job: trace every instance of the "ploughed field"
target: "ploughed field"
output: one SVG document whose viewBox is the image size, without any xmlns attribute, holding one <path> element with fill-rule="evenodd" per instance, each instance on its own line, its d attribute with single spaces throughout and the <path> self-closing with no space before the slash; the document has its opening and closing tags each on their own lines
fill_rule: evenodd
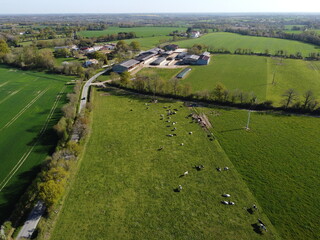
<svg viewBox="0 0 320 240">
<path fill-rule="evenodd" d="M 0 66 L 0 157 L 0 222 L 7 218 L 20 196 L 37 173 L 39 165 L 52 150 L 55 145 L 57 139 L 52 127 L 60 118 L 60 107 L 66 102 L 65 93 L 71 89 L 66 84 L 70 78 L 61 76 L 29 71 L 22 71 L 4 66 Z"/>
<path fill-rule="evenodd" d="M 224 48 L 232 52 L 239 48 L 246 49 L 250 49 L 254 52 L 259 53 L 265 53 L 265 50 L 268 50 L 270 54 L 275 54 L 277 50 L 282 50 L 290 54 L 296 54 L 297 52 L 301 52 L 303 56 L 308 56 L 312 52 L 319 52 L 319 48 L 314 45 L 291 40 L 272 38 L 262 37 L 248 36 L 231 33 L 220 32 L 216 33 L 210 33 L 196 39 L 192 39 L 175 42 L 181 47 L 191 47 L 195 44 L 206 44 L 209 48 L 214 49 Z"/>
<path fill-rule="evenodd" d="M 217 141 L 207 135 L 211 133 L 205 131 L 188 116 L 192 111 L 181 102 L 172 102 L 160 99 L 158 103 L 150 103 L 150 97 L 129 94 L 123 91 L 108 88 L 104 91 L 94 91 L 94 103 L 92 132 L 77 174 L 60 212 L 50 239 L 172 239 L 278 239 L 277 233 L 265 214 L 262 207 L 250 192 L 247 186 Z M 267 225 L 268 232 L 259 233 L 258 217 Z M 249 209 L 253 204 L 257 205 L 259 210 L 251 214 Z M 218 172 L 215 168 L 228 166 L 230 170 Z M 220 202 L 225 201 L 234 201 L 236 205 L 225 205 Z M 169 107 L 177 113 L 167 117 Z M 204 169 L 197 171 L 194 165 L 203 165 Z M 224 198 L 221 194 L 230 194 L 231 198 Z M 179 185 L 183 187 L 179 193 L 176 189 Z M 182 176 L 186 170 L 188 175 Z"/>
</svg>

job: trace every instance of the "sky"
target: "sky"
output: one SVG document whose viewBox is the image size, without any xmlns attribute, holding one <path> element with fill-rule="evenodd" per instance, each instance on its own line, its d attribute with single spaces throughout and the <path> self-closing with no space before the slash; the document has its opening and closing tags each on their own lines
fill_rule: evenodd
<svg viewBox="0 0 320 240">
<path fill-rule="evenodd" d="M 178 13 L 182 12 L 193 13 L 218 13 L 225 12 L 229 13 L 234 12 L 320 12 L 320 0 L 233 0 L 150 0 L 13 0 L 0 0 L 0 14 L 20 14 L 43 13 Z"/>
</svg>

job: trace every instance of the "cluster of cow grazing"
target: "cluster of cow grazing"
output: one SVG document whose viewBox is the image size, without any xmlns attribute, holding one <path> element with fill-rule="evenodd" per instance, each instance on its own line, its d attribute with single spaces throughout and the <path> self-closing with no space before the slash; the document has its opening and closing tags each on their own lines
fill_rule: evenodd
<svg viewBox="0 0 320 240">
<path fill-rule="evenodd" d="M 166 123 L 170 123 L 170 125 L 167 125 L 168 128 L 174 126 L 171 132 L 175 132 L 178 128 L 175 126 L 178 122 L 171 122 L 171 116 L 177 114 L 178 110 L 179 109 L 175 109 L 171 110 L 171 106 L 164 106 L 164 109 L 166 109 L 166 116 L 163 114 L 160 115 L 160 120 L 164 120 L 166 118 Z M 193 121 L 202 125 L 205 124 L 202 120 L 201 118 L 197 118 L 194 114 L 190 114 L 185 118 L 187 118 L 191 117 Z M 266 225 L 259 219 L 258 218 L 258 223 L 257 225 L 261 231 L 262 230 L 267 231 Z M 229 167 L 226 166 L 222 168 L 218 167 L 215 169 L 219 172 L 226 171 L 230 171 Z M 224 205 L 235 205 L 235 201 L 228 201 L 224 200 L 220 202 Z M 200 171 L 204 169 L 204 165 L 195 165 L 194 168 L 198 171 Z M 176 192 L 181 192 L 183 189 L 182 185 L 177 185 L 179 186 L 173 190 Z M 225 198 L 229 198 L 232 196 L 228 193 L 224 193 L 220 195 Z M 257 206 L 255 204 L 251 207 L 252 213 L 258 210 Z M 180 175 L 180 177 L 184 177 L 188 175 L 190 171 L 185 171 L 184 173 Z M 209 133 L 208 136 L 212 142 L 214 139 L 213 133 Z M 177 134 L 173 133 L 171 133 L 166 136 L 171 137 L 177 136 Z M 188 135 L 192 135 L 193 133 L 191 130 Z M 161 147 L 157 150 L 163 150 L 163 147 Z M 184 146 L 184 143 L 181 143 L 180 146 Z M 148 109 L 148 105 L 146 104 L 147 105 L 147 109 Z"/>
</svg>

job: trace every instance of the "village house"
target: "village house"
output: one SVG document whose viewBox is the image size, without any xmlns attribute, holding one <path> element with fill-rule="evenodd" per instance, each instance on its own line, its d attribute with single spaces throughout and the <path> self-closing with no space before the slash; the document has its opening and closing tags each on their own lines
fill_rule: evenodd
<svg viewBox="0 0 320 240">
<path fill-rule="evenodd" d="M 199 38 L 201 35 L 199 31 L 193 31 L 190 33 L 190 37 L 193 38 Z"/>
<path fill-rule="evenodd" d="M 99 63 L 99 61 L 95 59 L 91 59 L 86 61 L 84 61 L 86 62 L 82 65 L 87 68 L 88 67 L 93 66 L 91 65 L 95 65 Z"/>
</svg>

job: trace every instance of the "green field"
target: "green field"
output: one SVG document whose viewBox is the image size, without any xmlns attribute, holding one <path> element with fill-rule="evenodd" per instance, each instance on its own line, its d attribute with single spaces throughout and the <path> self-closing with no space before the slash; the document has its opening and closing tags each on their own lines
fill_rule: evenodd
<svg viewBox="0 0 320 240">
<path fill-rule="evenodd" d="M 153 68 L 143 68 L 140 72 L 139 70 L 139 74 L 146 75 L 154 75 L 158 76 L 161 80 L 166 81 L 170 80 L 171 79 L 177 75 L 183 69 L 179 68 L 175 69 L 171 69 Z"/>
<path fill-rule="evenodd" d="M 166 36 L 170 33 L 177 30 L 180 32 L 184 32 L 188 29 L 185 27 L 137 27 L 127 28 L 113 27 L 109 27 L 108 29 L 101 31 L 81 31 L 78 33 L 80 36 L 87 37 L 97 37 L 112 34 L 116 34 L 120 32 L 135 32 L 138 38 L 139 37 L 147 37 L 162 36 Z"/>
<path fill-rule="evenodd" d="M 142 50 L 147 50 L 155 47 L 161 44 L 172 40 L 172 37 L 166 36 L 156 36 L 158 37 L 153 37 L 139 38 L 124 40 L 127 44 L 131 44 L 129 43 L 133 41 L 139 42 Z"/>
<path fill-rule="evenodd" d="M 295 54 L 300 51 L 305 57 L 311 52 L 319 52 L 320 50 L 313 45 L 291 40 L 278 39 L 274 38 L 258 37 L 241 35 L 232 33 L 218 32 L 220 33 L 213 33 L 207 34 L 197 39 L 193 39 L 181 41 L 176 42 L 179 46 L 187 48 L 191 47 L 195 44 L 204 44 L 208 46 L 212 49 L 217 48 L 225 48 L 232 52 L 233 52 L 238 48 L 246 49 L 250 49 L 255 52 L 259 52 L 263 53 L 267 48 L 271 54 L 274 54 L 276 51 L 281 50 L 285 51 L 289 54 Z"/>
<path fill-rule="evenodd" d="M 285 30 L 292 30 L 293 27 L 298 27 L 302 28 L 307 26 L 305 25 L 285 25 L 284 28 L 285 26 Z"/>
<path fill-rule="evenodd" d="M 210 141 L 205 130 L 185 117 L 191 112 L 179 102 L 160 101 L 156 104 L 149 103 L 151 99 L 108 89 L 104 91 L 94 92 L 93 129 L 79 171 L 61 210 L 51 238 L 55 240 L 64 239 L 208 239 L 280 239 L 257 201 L 250 192 L 235 168 L 217 141 Z M 177 114 L 173 115 L 170 123 L 160 119 L 160 114 L 166 114 L 164 106 L 178 109 Z M 268 232 L 260 234 L 254 231 L 257 218 L 261 218 L 268 225 Z M 236 205 L 228 206 L 221 204 L 222 193 L 229 193 Z M 258 204 L 258 212 L 251 214 L 246 210 L 254 203 Z M 172 121 L 177 121 L 176 137 L 168 137 L 173 127 Z M 197 171 L 192 167 L 202 163 L 205 168 L 201 171 Z M 219 172 L 214 168 L 228 166 L 231 170 Z M 173 190 L 180 184 L 184 187 L 180 193 Z M 185 171 L 189 171 L 189 175 L 180 177 Z M 163 150 L 157 150 L 162 146 Z M 192 130 L 192 135 L 188 134 Z"/>
<path fill-rule="evenodd" d="M 6 218 L 25 189 L 37 173 L 39 165 L 52 150 L 56 142 L 56 136 L 51 127 L 58 121 L 61 114 L 59 108 L 66 102 L 65 93 L 71 89 L 64 84 L 71 79 L 61 76 L 29 71 L 22 71 L 3 66 L 0 66 L 0 111 L 1 115 L 0 122 L 0 154 L 1 158 L 0 179 L 0 222 Z"/>
<path fill-rule="evenodd" d="M 193 66 L 192 70 L 186 79 L 182 80 L 182 83 L 189 83 L 192 87 L 193 91 L 208 90 L 212 90 L 219 82 L 225 85 L 227 89 L 232 90 L 238 89 L 249 93 L 254 92 L 257 96 L 259 102 L 270 100 L 274 101 L 275 105 L 281 105 L 282 94 L 288 89 L 293 88 L 302 96 L 305 91 L 309 90 L 313 90 L 316 96 L 320 95 L 320 62 L 307 61 L 287 59 L 282 60 L 277 58 L 262 57 L 256 56 L 222 55 L 213 55 L 212 60 L 208 66 Z M 275 84 L 272 84 L 274 78 Z"/>
<path fill-rule="evenodd" d="M 286 116 L 258 113 L 251 113 L 250 132 L 243 131 L 247 118 L 247 111 L 235 110 L 229 110 L 203 109 L 213 124 L 215 135 L 228 156 L 247 183 L 252 192 L 264 209 L 273 224 L 284 239 L 320 239 L 320 224 L 318 220 L 320 213 L 320 197 L 319 193 L 320 179 L 320 164 L 319 160 L 320 148 L 319 142 L 320 138 L 320 118 Z"/>
<path fill-rule="evenodd" d="M 288 33 L 299 34 L 303 32 L 304 31 L 291 30 L 287 30 L 284 32 Z M 312 32 L 310 31 L 315 32 L 319 34 L 320 34 L 320 30 L 311 30 L 313 29 L 307 31 Z"/>
</svg>

